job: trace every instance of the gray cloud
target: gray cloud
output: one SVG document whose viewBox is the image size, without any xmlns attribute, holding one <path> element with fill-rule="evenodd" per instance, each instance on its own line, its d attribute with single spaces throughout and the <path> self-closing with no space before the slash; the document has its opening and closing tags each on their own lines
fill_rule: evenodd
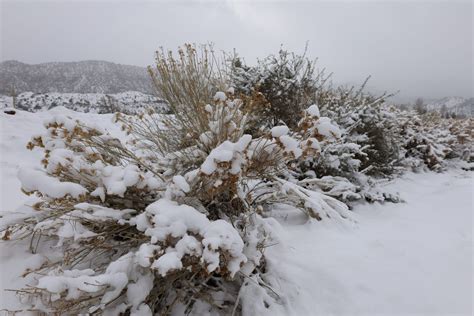
<svg viewBox="0 0 474 316">
<path fill-rule="evenodd" d="M 220 1 L 161 1 L 157 2 L 77 1 L 1 1 L 1 60 L 14 59 L 30 63 L 99 59 L 127 64 L 144 65 L 153 64 L 153 52 L 160 46 L 173 49 L 185 42 L 203 43 L 214 42 L 216 48 L 229 51 L 235 48 L 249 62 L 254 62 L 256 58 L 278 50 L 281 44 L 289 49 L 301 52 L 308 40 L 310 57 L 319 57 L 319 65 L 334 73 L 334 82 L 361 83 L 367 75 L 372 75 L 370 86 L 377 90 L 400 91 L 402 97 L 421 96 L 435 98 L 450 95 L 473 96 L 472 1 L 408 1 L 386 2 L 378 1 L 362 2 L 356 1 L 336 2 Z"/>
</svg>

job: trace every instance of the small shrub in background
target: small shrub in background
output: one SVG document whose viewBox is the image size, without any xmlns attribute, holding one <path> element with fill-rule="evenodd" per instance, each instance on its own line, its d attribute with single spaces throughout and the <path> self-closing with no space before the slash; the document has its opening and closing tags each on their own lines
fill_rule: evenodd
<svg viewBox="0 0 474 316">
<path fill-rule="evenodd" d="M 442 171 L 446 166 L 446 161 L 453 159 L 457 159 L 468 163 L 472 163 L 472 141 L 473 119 L 449 119 L 443 118 L 439 113 L 426 113 L 420 116 L 415 115 L 413 112 L 406 112 L 401 114 L 400 135 L 402 139 L 401 143 L 404 153 L 404 163 L 413 167 L 426 166 L 429 170 Z"/>
</svg>

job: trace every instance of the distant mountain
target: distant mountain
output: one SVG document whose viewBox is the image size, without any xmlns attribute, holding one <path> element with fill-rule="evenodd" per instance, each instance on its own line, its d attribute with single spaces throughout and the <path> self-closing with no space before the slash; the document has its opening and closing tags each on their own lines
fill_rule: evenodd
<svg viewBox="0 0 474 316">
<path fill-rule="evenodd" d="M 457 116 L 463 116 L 470 117 L 474 116 L 474 98 L 468 98 L 470 99 L 459 97 L 446 97 L 441 99 L 435 100 L 427 101 L 427 111 L 434 111 L 442 113 L 446 113 L 454 114 Z"/>
<path fill-rule="evenodd" d="M 17 93 L 30 91 L 36 93 L 60 92 L 65 93 L 117 93 L 129 91 L 137 91 L 148 94 L 152 94 L 153 92 L 151 81 L 147 72 L 146 68 L 136 66 L 124 65 L 103 61 L 56 62 L 30 65 L 16 61 L 5 61 L 0 63 L 0 94 L 9 95 L 13 87 Z"/>
<path fill-rule="evenodd" d="M 168 108 L 165 102 L 157 97 L 139 92 L 131 91 L 114 94 L 88 93 L 84 94 L 76 93 L 47 93 L 43 94 L 28 92 L 23 92 L 16 97 L 14 108 L 31 112 L 45 111 L 58 106 L 62 106 L 72 110 L 80 112 L 107 113 L 121 112 L 131 114 L 139 113 L 146 109 L 151 108 L 160 113 L 166 113 Z M 8 108 L 13 106 L 13 97 L 0 95 L 0 108 Z"/>
</svg>

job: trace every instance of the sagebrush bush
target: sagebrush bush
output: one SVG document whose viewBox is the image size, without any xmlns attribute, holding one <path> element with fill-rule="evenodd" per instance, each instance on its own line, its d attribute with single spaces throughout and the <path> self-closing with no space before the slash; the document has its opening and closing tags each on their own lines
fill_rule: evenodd
<svg viewBox="0 0 474 316">
<path fill-rule="evenodd" d="M 260 125 L 274 126 L 281 121 L 291 128 L 295 128 L 301 117 L 303 110 L 315 103 L 314 98 L 319 89 L 323 86 L 329 76 L 325 76 L 324 71 L 318 71 L 316 67 L 315 62 L 307 58 L 305 54 L 299 55 L 280 49 L 277 55 L 270 55 L 259 61 L 256 66 L 246 66 L 241 58 L 233 58 L 230 72 L 232 83 L 238 93 L 249 95 L 256 93 L 260 93 L 268 103 L 267 106 L 262 108 L 260 112 Z"/>
<path fill-rule="evenodd" d="M 399 158 L 399 151 L 398 144 L 395 140 L 396 135 L 397 119 L 395 109 L 387 106 L 386 101 L 390 95 L 383 94 L 379 96 L 375 96 L 369 93 L 363 92 L 368 78 L 359 89 L 341 87 L 328 89 L 318 94 L 318 101 L 321 105 L 321 112 L 335 120 L 346 132 L 346 138 L 347 142 L 352 142 L 360 146 L 362 153 L 356 154 L 356 159 L 360 160 L 359 169 L 365 173 L 378 176 L 391 175 L 394 171 L 394 166 Z"/>
<path fill-rule="evenodd" d="M 458 132 L 463 120 L 458 120 L 457 129 L 446 126 L 448 120 L 437 121 L 437 125 L 433 125 L 429 114 L 422 114 L 421 129 L 412 124 L 418 120 L 419 114 L 400 109 L 389 105 L 387 101 L 392 95 L 388 94 L 374 95 L 364 91 L 369 78 L 357 89 L 353 87 L 334 87 L 326 82 L 330 77 L 317 70 L 314 62 L 303 56 L 280 50 L 279 54 L 270 56 L 259 61 L 256 66 L 248 66 L 239 58 L 232 59 L 230 77 L 235 90 L 241 95 L 248 96 L 255 93 L 262 96 L 258 112 L 253 112 L 252 122 L 264 122 L 266 128 L 282 122 L 293 128 L 303 116 L 303 109 L 312 104 L 317 104 L 322 114 L 338 124 L 341 129 L 341 136 L 338 140 L 321 145 L 321 154 L 307 157 L 299 163 L 297 174 L 298 178 L 317 177 L 332 177 L 332 181 L 325 181 L 326 190 L 329 182 L 335 186 L 339 182 L 334 179 L 343 179 L 338 187 L 348 187 L 344 184 L 347 180 L 352 184 L 350 192 L 357 191 L 359 195 L 370 201 L 388 199 L 395 202 L 400 199 L 387 193 L 374 192 L 377 181 L 372 181 L 372 177 L 381 178 L 392 177 L 401 172 L 409 165 L 414 168 L 425 166 L 433 170 L 441 168 L 444 159 L 470 156 L 470 147 L 457 143 L 455 133 L 462 134 L 461 139 L 466 139 L 470 132 Z M 256 136 L 260 131 L 254 128 L 249 131 Z M 445 131 L 445 136 L 439 135 L 439 128 Z M 358 195 L 348 194 L 352 199 Z M 405 127 L 407 120 L 410 131 Z M 339 194 L 340 199 L 346 200 Z"/>
<path fill-rule="evenodd" d="M 245 112 L 254 98 L 238 99 L 231 88 L 208 97 L 197 96 L 192 89 L 184 89 L 171 95 L 162 94 L 173 110 L 171 115 L 159 115 L 151 112 L 136 116 L 117 114 L 116 119 L 128 136 L 116 137 L 98 127 L 64 117 L 54 117 L 45 124 L 45 133 L 32 139 L 27 148 L 44 151 L 43 170 L 22 170 L 19 175 L 24 193 L 36 195 L 39 200 L 29 211 L 2 221 L 4 240 L 30 239 L 33 251 L 41 253 L 54 244 L 56 251 L 54 259 L 44 260 L 39 268 L 26 272 L 37 280 L 18 292 L 28 298 L 32 310 L 61 314 L 171 314 L 178 311 L 194 314 L 217 312 L 224 314 L 239 313 L 243 310 L 256 310 L 279 300 L 265 279 L 265 248 L 275 241 L 274 220 L 267 217 L 274 204 L 290 205 L 301 210 L 311 219 L 342 219 L 350 217 L 347 206 L 335 199 L 296 181 L 293 176 L 298 160 L 320 153 L 321 143 L 340 137 L 340 130 L 326 117 L 321 117 L 316 106 L 308 107 L 294 132 L 284 125 L 263 129 L 261 137 L 246 134 L 249 113 Z M 201 59 L 188 45 L 190 55 L 174 66 L 168 79 L 155 79 L 157 90 L 179 86 L 178 80 L 171 79 L 186 70 L 188 79 L 200 81 L 201 68 L 186 66 L 188 61 Z M 195 83 L 210 92 L 214 81 Z M 165 61 L 173 63 L 172 56 Z"/>
<path fill-rule="evenodd" d="M 445 166 L 445 161 L 449 159 L 458 159 L 471 162 L 472 158 L 472 141 L 473 119 L 449 119 L 443 118 L 439 113 L 426 113 L 420 116 L 416 115 L 413 110 L 412 112 L 406 112 L 400 115 L 400 130 L 401 142 L 404 153 L 404 163 L 413 167 L 426 166 L 429 170 L 441 171 Z"/>
</svg>

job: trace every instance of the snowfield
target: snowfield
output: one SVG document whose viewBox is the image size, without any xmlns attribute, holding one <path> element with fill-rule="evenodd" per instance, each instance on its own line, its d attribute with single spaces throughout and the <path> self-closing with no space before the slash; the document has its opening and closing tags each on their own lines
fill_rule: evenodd
<svg viewBox="0 0 474 316">
<path fill-rule="evenodd" d="M 273 213 L 280 223 L 280 242 L 267 248 L 266 253 L 269 271 L 276 285 L 273 289 L 286 304 L 269 309 L 268 315 L 471 315 L 473 298 L 472 217 L 474 188 L 471 173 L 455 169 L 442 173 L 409 173 L 394 182 L 386 184 L 386 191 L 399 192 L 405 203 L 395 204 L 360 204 L 353 209 L 355 221 L 344 223 L 327 220 L 320 222 L 304 223 L 300 215 L 289 210 L 275 209 Z M 0 114 L 1 123 L 0 142 L 1 202 L 1 214 L 14 211 L 31 198 L 22 193 L 17 175 L 19 166 L 39 167 L 41 153 L 27 150 L 25 146 L 32 136 L 41 133 L 45 119 L 59 113 L 99 125 L 116 135 L 120 135 L 120 128 L 112 122 L 112 115 L 77 113 L 58 106 L 50 111 L 34 113 L 19 111 L 14 115 Z M 38 257 L 27 252 L 25 247 L 9 243 L 0 245 L 1 296 L 0 309 L 16 310 L 22 308 L 13 292 L 2 290 L 19 288 L 28 281 L 20 276 L 25 269 L 38 263 Z M 275 133 L 284 135 L 285 130 L 277 129 Z"/>
<path fill-rule="evenodd" d="M 445 174 L 426 173 L 422 174 L 409 174 L 386 187 L 400 193 L 407 203 L 362 205 L 355 208 L 358 223 L 352 227 L 337 227 L 334 223 L 322 222 L 312 225 L 285 225 L 283 240 L 285 249 L 284 256 L 277 250 L 267 253 L 274 269 L 288 280 L 280 282 L 282 291 L 293 298 L 292 306 L 294 315 L 471 315 L 473 298 L 472 291 L 472 208 L 473 184 L 471 174 L 453 171 Z"/>
</svg>

